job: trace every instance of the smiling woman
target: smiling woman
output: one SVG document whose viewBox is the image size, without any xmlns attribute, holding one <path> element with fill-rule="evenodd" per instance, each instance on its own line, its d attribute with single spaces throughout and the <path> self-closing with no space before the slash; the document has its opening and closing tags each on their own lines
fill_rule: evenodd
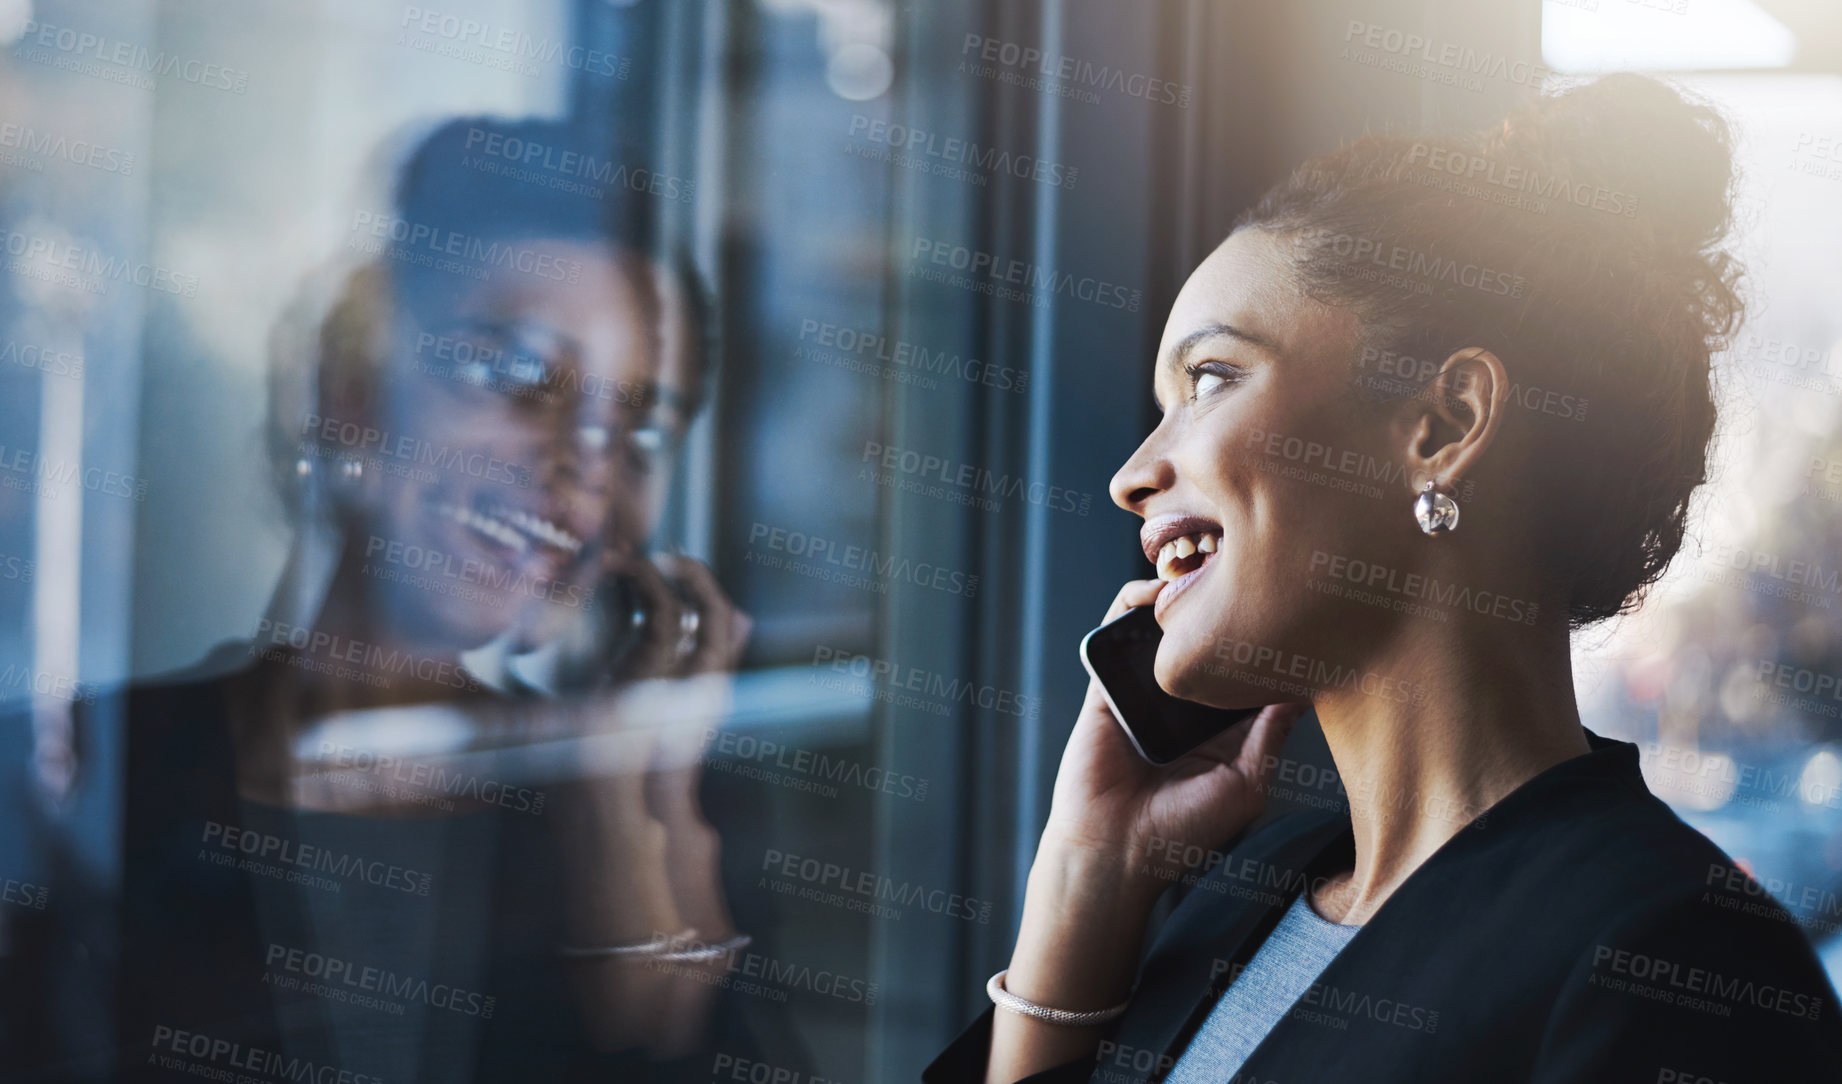
<svg viewBox="0 0 1842 1084">
<path fill-rule="evenodd" d="M 111 691 L 92 711 L 127 719 L 123 869 L 114 917 L 80 921 L 87 893 L 71 887 L 61 919 L 86 946 L 120 946 L 85 995 L 111 1008 L 117 1038 L 107 1080 L 163 1078 L 159 1057 L 205 1035 L 219 1049 L 286 1052 L 293 1064 L 361 1066 L 368 1079 L 641 1079 L 674 1074 L 673 1062 L 713 1034 L 731 1051 L 754 1048 L 711 997 L 722 960 L 744 946 L 718 879 L 719 843 L 699 810 L 697 758 L 750 626 L 700 564 L 647 555 L 679 435 L 695 413 L 704 377 L 695 282 L 658 257 L 625 196 L 562 199 L 530 178 L 474 169 L 462 155 L 470 140 L 506 135 L 608 155 L 567 125 L 478 118 L 448 122 L 420 141 L 400 173 L 397 200 L 322 316 L 303 301 L 277 330 L 270 394 L 270 453 L 298 532 L 275 604 L 249 641 L 224 644 L 198 667 Z M 504 749 L 540 734 L 548 740 L 604 740 L 596 764 L 539 778 Z M 566 643 L 546 674 L 484 665 L 482 649 L 528 654 L 573 636 L 592 645 L 573 674 Z"/>
<path fill-rule="evenodd" d="M 1219 709 L 1265 709 L 1165 766 L 1140 761 L 1093 685 L 1065 750 L 1010 966 L 990 983 L 995 1005 L 928 1068 L 926 1080 L 1135 1080 L 1650 1080 L 1676 1065 L 1710 1079 L 1794 1079 L 1831 1060 L 1842 1041 L 1842 1014 L 1806 940 L 1778 906 L 1713 883 L 1735 863 L 1646 791 L 1635 746 L 1586 732 L 1574 701 L 1569 632 L 1634 607 L 1676 553 L 1713 429 L 1708 360 L 1739 315 L 1736 265 L 1720 247 L 1729 220 L 1729 136 L 1720 116 L 1652 80 L 1622 75 L 1557 93 L 1473 139 L 1369 137 L 1308 163 L 1254 206 L 1182 287 L 1167 320 L 1153 381 L 1162 419 L 1111 481 L 1115 503 L 1145 518 L 1141 541 L 1159 579 L 1127 583 L 1107 616 L 1150 605 L 1163 632 L 1154 672 L 1166 692 Z M 1280 817 L 1212 854 L 1256 820 L 1291 721 L 1315 707 L 1351 809 Z M 1168 883 L 1206 853 L 1209 866 L 1141 961 L 1150 910 Z M 1459 163 L 1468 185 L 1427 184 L 1432 161 Z M 1592 405 L 1590 416 L 1546 410 L 1551 391 Z M 1552 198 L 1538 208 L 1505 193 L 1532 186 Z"/>
</svg>

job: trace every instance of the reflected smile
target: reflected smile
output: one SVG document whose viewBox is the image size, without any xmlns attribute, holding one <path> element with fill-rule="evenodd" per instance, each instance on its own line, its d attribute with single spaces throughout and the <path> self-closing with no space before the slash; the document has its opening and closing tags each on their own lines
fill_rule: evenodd
<svg viewBox="0 0 1842 1084">
<path fill-rule="evenodd" d="M 481 501 L 470 507 L 444 502 L 434 506 L 437 513 L 466 527 L 489 540 L 522 555 L 543 546 L 573 558 L 582 550 L 583 541 L 551 520 L 512 507 L 491 502 Z"/>
</svg>

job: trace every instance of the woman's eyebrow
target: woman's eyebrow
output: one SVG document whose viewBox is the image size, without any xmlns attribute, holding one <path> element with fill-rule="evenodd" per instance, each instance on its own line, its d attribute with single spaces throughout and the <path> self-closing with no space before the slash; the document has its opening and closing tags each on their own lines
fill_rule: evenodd
<svg viewBox="0 0 1842 1084">
<path fill-rule="evenodd" d="M 1219 336 L 1228 336 L 1260 348 L 1277 357 L 1279 353 L 1278 347 L 1267 338 L 1230 324 L 1217 322 L 1204 325 L 1191 332 L 1175 344 L 1164 367 L 1168 371 L 1181 371 L 1187 363 L 1189 356 L 1200 342 Z M 1154 387 L 1154 401 L 1162 414 L 1163 406 L 1157 400 Z"/>
<path fill-rule="evenodd" d="M 1261 335 L 1224 323 L 1210 323 L 1195 330 L 1178 342 L 1172 352 L 1172 363 L 1180 368 L 1197 344 L 1209 338 L 1224 335 L 1238 339 L 1278 355 L 1278 346 Z"/>
</svg>

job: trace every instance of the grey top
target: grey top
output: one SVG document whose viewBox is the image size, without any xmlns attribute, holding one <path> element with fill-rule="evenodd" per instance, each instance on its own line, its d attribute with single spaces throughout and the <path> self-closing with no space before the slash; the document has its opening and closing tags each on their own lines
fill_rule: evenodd
<svg viewBox="0 0 1842 1084">
<path fill-rule="evenodd" d="M 1170 1070 L 1167 1084 L 1217 1084 L 1233 1078 L 1259 1043 L 1309 989 L 1332 960 L 1362 927 L 1336 924 L 1319 916 L 1310 906 L 1307 893 L 1302 891 L 1238 976 L 1234 977 L 1210 1014 Z"/>
</svg>

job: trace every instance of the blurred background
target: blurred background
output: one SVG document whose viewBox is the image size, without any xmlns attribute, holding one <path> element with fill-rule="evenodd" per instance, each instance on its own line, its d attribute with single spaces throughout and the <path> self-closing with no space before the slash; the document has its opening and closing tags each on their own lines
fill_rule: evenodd
<svg viewBox="0 0 1842 1084">
<path fill-rule="evenodd" d="M 1642 612 L 1577 639 L 1579 690 L 1588 727 L 1641 745 L 1650 786 L 1785 901 L 1842 983 L 1842 211 L 1842 9 L 1829 0 L 1298 0 L 1286 3 L 1083 0 L 240 0 L 0 0 L 0 321 L 0 701 L 15 724 L 0 735 L 0 876 L 13 888 L 0 907 L 0 952 L 22 951 L 10 928 L 64 853 L 104 885 L 121 870 L 124 719 L 73 711 L 106 689 L 189 666 L 266 618 L 292 533 L 265 462 L 266 375 L 277 323 L 314 270 L 362 252 L 388 202 L 389 149 L 455 116 L 561 120 L 619 152 L 570 182 L 624 188 L 710 287 L 713 370 L 650 545 L 702 560 L 754 627 L 699 784 L 702 809 L 720 836 L 728 907 L 760 953 L 862 983 L 853 999 L 794 984 L 774 995 L 721 994 L 784 1015 L 775 1066 L 835 1082 L 910 1079 L 981 1006 L 983 980 L 1006 960 L 1058 756 L 1086 684 L 1075 649 L 1123 580 L 1146 575 L 1133 518 L 1110 504 L 1106 483 L 1155 420 L 1147 374 L 1169 300 L 1243 206 L 1305 156 L 1384 125 L 1448 131 L 1487 124 L 1547 82 L 1618 69 L 1664 73 L 1721 104 L 1741 131 L 1740 233 L 1753 310 L 1718 370 L 1724 412 L 1715 471 L 1686 549 Z M 867 910 L 781 864 L 789 854 L 880 879 L 888 906 Z M 1304 725 L 1288 753 L 1327 766 L 1320 737 Z M 1334 788 L 1278 795 L 1277 807 L 1339 799 Z M 556 163 L 525 160 L 535 184 L 556 186 Z"/>
</svg>

